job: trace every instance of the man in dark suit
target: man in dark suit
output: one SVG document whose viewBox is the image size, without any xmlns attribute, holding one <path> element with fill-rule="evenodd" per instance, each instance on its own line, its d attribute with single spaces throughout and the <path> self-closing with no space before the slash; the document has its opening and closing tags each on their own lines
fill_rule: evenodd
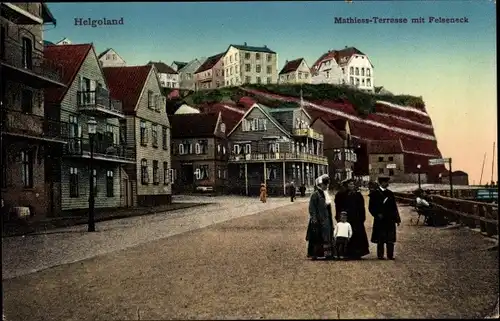
<svg viewBox="0 0 500 321">
<path fill-rule="evenodd" d="M 377 257 L 382 260 L 384 259 L 385 246 L 387 250 L 387 258 L 394 261 L 394 244 L 396 241 L 396 225 L 399 226 L 401 221 L 394 194 L 388 189 L 390 177 L 379 177 L 378 180 L 379 186 L 370 192 L 369 210 L 374 219 L 371 242 L 377 244 Z"/>
</svg>

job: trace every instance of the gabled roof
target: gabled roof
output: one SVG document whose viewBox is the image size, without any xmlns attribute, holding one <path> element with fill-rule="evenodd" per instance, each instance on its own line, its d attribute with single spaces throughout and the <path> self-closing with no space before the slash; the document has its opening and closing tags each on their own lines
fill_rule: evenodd
<svg viewBox="0 0 500 321">
<path fill-rule="evenodd" d="M 56 20 L 49 9 L 46 3 L 42 3 L 41 5 L 42 11 L 42 18 L 44 23 L 53 23 L 55 26 L 56 24 Z"/>
<path fill-rule="evenodd" d="M 46 40 L 43 40 L 43 44 L 44 46 L 55 45 L 54 43 Z"/>
<path fill-rule="evenodd" d="M 150 65 L 146 65 L 144 66 L 114 67 L 107 67 L 103 68 L 104 76 L 107 81 L 110 95 L 114 98 L 122 101 L 124 114 L 134 114 L 136 106 L 140 97 L 149 75 L 154 70 L 154 66 Z"/>
<path fill-rule="evenodd" d="M 225 54 L 225 52 L 212 56 L 207 58 L 203 64 L 194 72 L 195 74 L 198 73 L 208 70 L 212 69 L 222 58 Z"/>
<path fill-rule="evenodd" d="M 232 44 L 228 47 L 233 47 L 240 50 L 254 52 L 259 52 L 276 54 L 277 53 L 270 49 L 265 45 L 261 47 L 249 46 L 248 47 L 246 43 L 243 45 L 238 45 Z"/>
<path fill-rule="evenodd" d="M 148 61 L 148 65 L 154 65 L 159 73 L 168 74 L 179 74 L 175 70 L 166 64 L 162 62 L 156 62 L 150 61 L 149 63 Z"/>
<path fill-rule="evenodd" d="M 209 113 L 187 114 L 182 114 L 170 115 L 168 116 L 171 126 L 171 134 L 173 139 L 184 138 L 205 138 L 214 136 L 215 131 L 219 118 L 220 112 L 218 113 Z"/>
<path fill-rule="evenodd" d="M 376 140 L 368 141 L 367 147 L 368 153 L 369 154 L 402 154 L 403 152 L 403 148 L 401 140 L 397 140 Z"/>
<path fill-rule="evenodd" d="M 256 108 L 260 110 L 266 117 L 268 119 L 286 136 L 289 137 L 292 135 L 271 115 L 270 111 L 271 109 L 263 105 L 256 103 L 252 106 L 252 107 L 247 110 L 243 116 L 234 127 L 228 134 L 228 138 L 233 132 L 252 111 Z"/>
<path fill-rule="evenodd" d="M 188 63 L 189 62 L 185 62 L 173 61 L 172 65 L 176 65 L 177 66 L 177 70 L 179 70 L 185 67 Z"/>
<path fill-rule="evenodd" d="M 113 49 L 111 48 L 109 48 L 107 49 L 98 55 L 98 59 L 99 59 L 105 55 L 110 51 Z"/>
<path fill-rule="evenodd" d="M 347 58 L 346 62 L 347 61 L 349 61 L 350 57 L 356 54 L 362 55 L 366 55 L 365 54 L 354 47 L 347 47 L 341 50 L 330 50 L 322 55 L 313 65 L 310 69 L 318 69 L 322 62 L 332 59 L 332 58 L 336 60 L 337 64 L 341 64 L 343 60 L 343 58 Z"/>
<path fill-rule="evenodd" d="M 93 50 L 93 44 L 72 44 L 70 45 L 54 45 L 44 46 L 44 57 L 48 60 L 60 64 L 63 68 L 62 80 L 60 81 L 67 86 L 63 88 L 48 88 L 44 90 L 45 103 L 60 103 L 66 94 L 71 84 L 76 77 L 81 66 L 91 50 Z"/>
<path fill-rule="evenodd" d="M 299 58 L 291 61 L 287 61 L 282 69 L 279 74 L 285 74 L 296 71 L 304 60 L 304 58 Z"/>
</svg>

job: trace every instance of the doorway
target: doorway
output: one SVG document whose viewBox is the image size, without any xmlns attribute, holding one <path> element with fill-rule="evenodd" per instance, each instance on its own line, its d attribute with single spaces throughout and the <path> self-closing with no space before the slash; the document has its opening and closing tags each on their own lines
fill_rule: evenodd
<svg viewBox="0 0 500 321">
<path fill-rule="evenodd" d="M 179 189 L 183 192 L 193 192 L 194 190 L 194 173 L 193 164 L 181 164 L 181 171 Z"/>
</svg>

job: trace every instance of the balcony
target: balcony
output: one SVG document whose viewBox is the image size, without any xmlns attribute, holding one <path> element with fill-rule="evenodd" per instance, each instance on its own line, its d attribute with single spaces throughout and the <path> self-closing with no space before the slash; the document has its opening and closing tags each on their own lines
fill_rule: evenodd
<svg viewBox="0 0 500 321">
<path fill-rule="evenodd" d="M 234 155 L 230 155 L 229 161 L 233 163 L 266 162 L 285 162 L 289 161 L 308 162 L 317 164 L 328 165 L 327 157 L 318 155 L 314 155 L 306 153 L 250 153 L 252 154 Z"/>
<path fill-rule="evenodd" d="M 108 90 L 103 89 L 99 89 L 92 91 L 78 91 L 77 96 L 78 100 L 78 107 L 80 111 L 92 116 L 101 117 L 105 117 L 109 118 L 112 117 L 125 118 L 122 107 L 122 102 L 117 100 L 110 99 Z"/>
<path fill-rule="evenodd" d="M 32 25 L 43 24 L 42 13 L 42 3 L 16 3 L 2 2 L 0 5 L 0 11 L 2 12 L 2 16 L 18 25 Z"/>
<path fill-rule="evenodd" d="M 36 50 L 31 47 L 25 49 L 22 44 L 11 39 L 6 39 L 4 45 L 0 49 L 0 64 L 4 67 L 1 73 L 6 75 L 6 78 L 29 86 L 35 88 L 66 87 L 62 82 L 63 70 L 61 65 L 44 58 L 43 51 Z"/>
<path fill-rule="evenodd" d="M 318 133 L 311 128 L 307 129 L 303 129 L 295 128 L 293 131 L 294 136 L 302 137 L 306 137 L 314 139 L 319 141 L 323 141 L 323 135 Z"/>
<path fill-rule="evenodd" d="M 3 113 L 2 135 L 16 137 L 59 143 L 67 143 L 66 137 L 68 137 L 69 129 L 68 124 L 58 121 L 52 120 L 36 115 L 13 110 L 4 110 Z"/>
<path fill-rule="evenodd" d="M 135 164 L 135 150 L 124 145 L 116 144 L 111 142 L 94 140 L 94 159 L 98 160 L 123 163 Z M 86 158 L 90 158 L 90 142 L 88 138 L 70 138 L 67 145 L 65 147 L 64 154 L 69 157 Z"/>
</svg>

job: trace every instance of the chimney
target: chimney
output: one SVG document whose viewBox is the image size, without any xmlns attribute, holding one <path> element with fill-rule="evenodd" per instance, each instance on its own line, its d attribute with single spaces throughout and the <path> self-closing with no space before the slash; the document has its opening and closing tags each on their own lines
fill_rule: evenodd
<svg viewBox="0 0 500 321">
<path fill-rule="evenodd" d="M 244 42 L 244 46 L 247 46 L 247 42 Z"/>
<path fill-rule="evenodd" d="M 345 46 L 345 49 L 349 48 L 347 47 L 349 46 Z"/>
<path fill-rule="evenodd" d="M 264 48 L 267 48 L 267 45 L 264 45 Z"/>
</svg>

